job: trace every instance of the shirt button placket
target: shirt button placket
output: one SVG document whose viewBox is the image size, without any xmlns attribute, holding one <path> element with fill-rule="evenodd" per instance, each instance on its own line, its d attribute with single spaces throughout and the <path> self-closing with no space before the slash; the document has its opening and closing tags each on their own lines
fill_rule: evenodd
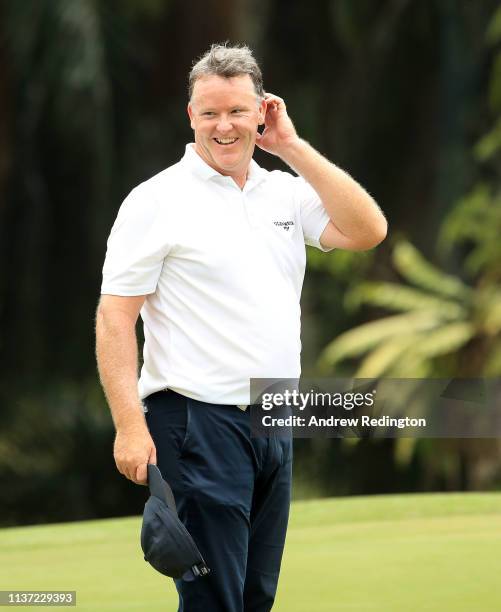
<svg viewBox="0 0 501 612">
<path fill-rule="evenodd" d="M 258 227 L 258 221 L 255 213 L 252 209 L 251 203 L 243 191 L 241 194 L 242 202 L 243 207 L 247 218 L 248 223 L 251 228 L 255 228 Z"/>
</svg>

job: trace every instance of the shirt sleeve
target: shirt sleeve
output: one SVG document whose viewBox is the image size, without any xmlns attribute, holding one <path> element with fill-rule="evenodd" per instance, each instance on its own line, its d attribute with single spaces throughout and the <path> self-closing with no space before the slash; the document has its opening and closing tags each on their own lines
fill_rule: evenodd
<svg viewBox="0 0 501 612">
<path fill-rule="evenodd" d="M 103 279 L 100 293 L 124 296 L 146 295 L 155 291 L 165 258 L 171 247 L 168 239 L 164 207 L 161 206 L 153 191 L 143 186 L 139 186 L 130 193 L 121 205 L 107 243 L 107 250 L 103 270 Z"/>
<path fill-rule="evenodd" d="M 305 243 L 310 246 L 313 246 L 325 252 L 331 251 L 331 248 L 324 248 L 320 243 L 320 237 L 330 220 L 330 219 L 319 197 L 311 185 L 301 177 L 294 177 L 294 192 L 298 202 L 303 233 Z"/>
</svg>

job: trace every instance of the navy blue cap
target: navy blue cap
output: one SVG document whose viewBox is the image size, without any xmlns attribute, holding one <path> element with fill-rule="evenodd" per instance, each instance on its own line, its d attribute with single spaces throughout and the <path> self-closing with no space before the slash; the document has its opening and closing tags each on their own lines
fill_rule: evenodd
<svg viewBox="0 0 501 612">
<path fill-rule="evenodd" d="M 210 572 L 192 537 L 178 517 L 174 496 L 171 488 L 163 478 L 161 473 L 156 465 L 148 464 L 148 481 L 150 496 L 145 505 L 141 533 L 141 545 L 145 559 L 159 572 L 169 577 L 191 581 Z"/>
</svg>

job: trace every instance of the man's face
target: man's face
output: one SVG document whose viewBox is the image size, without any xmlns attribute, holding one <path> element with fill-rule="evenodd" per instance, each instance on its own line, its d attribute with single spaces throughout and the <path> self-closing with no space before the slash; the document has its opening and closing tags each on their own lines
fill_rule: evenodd
<svg viewBox="0 0 501 612">
<path fill-rule="evenodd" d="M 254 151 L 256 136 L 258 125 L 263 123 L 266 110 L 266 102 L 258 99 L 250 76 L 248 74 L 229 78 L 212 75 L 198 79 L 194 85 L 192 98 L 188 106 L 188 112 L 194 133 L 197 153 L 213 168 L 221 174 L 244 180 Z"/>
</svg>

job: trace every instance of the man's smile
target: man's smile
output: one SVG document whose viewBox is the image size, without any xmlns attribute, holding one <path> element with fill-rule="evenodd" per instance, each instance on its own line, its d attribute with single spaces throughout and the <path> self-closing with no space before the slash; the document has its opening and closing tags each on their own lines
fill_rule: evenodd
<svg viewBox="0 0 501 612">
<path fill-rule="evenodd" d="M 239 139 L 237 138 L 215 138 L 213 139 L 217 144 L 226 146 L 229 145 L 233 144 Z"/>
</svg>

